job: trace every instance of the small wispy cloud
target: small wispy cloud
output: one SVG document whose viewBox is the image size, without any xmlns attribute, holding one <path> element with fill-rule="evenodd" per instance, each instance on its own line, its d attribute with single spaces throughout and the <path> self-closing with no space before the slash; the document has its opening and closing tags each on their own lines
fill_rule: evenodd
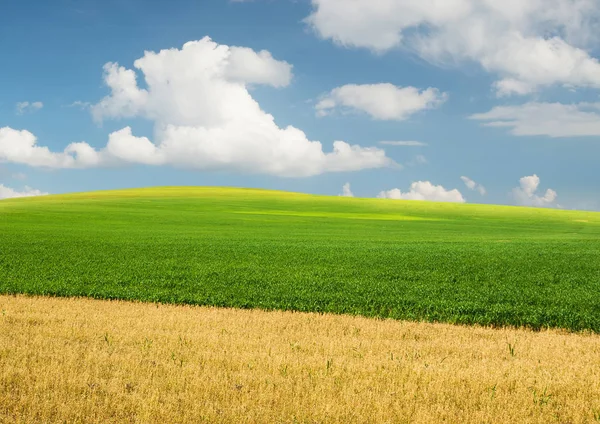
<svg viewBox="0 0 600 424">
<path fill-rule="evenodd" d="M 405 121 L 418 112 L 439 108 L 448 98 L 448 94 L 440 92 L 437 88 L 432 87 L 422 90 L 413 86 L 403 87 L 387 83 L 378 84 L 349 84 L 336 88 L 321 96 L 320 100 L 315 106 L 317 116 L 321 117 L 329 115 L 337 111 L 344 113 L 365 113 L 375 120 L 390 121 Z"/>
<path fill-rule="evenodd" d="M 429 201 L 446 202 L 465 203 L 465 199 L 457 189 L 447 190 L 441 185 L 435 185 L 428 181 L 418 181 L 412 183 L 409 191 L 403 192 L 397 188 L 387 191 L 383 191 L 378 194 L 377 198 L 399 200 L 416 200 Z"/>
<path fill-rule="evenodd" d="M 17 114 L 21 115 L 25 113 L 30 112 L 30 113 L 35 112 L 43 108 L 43 103 L 39 101 L 33 102 L 23 101 L 25 102 L 18 102 L 16 105 L 16 110 Z"/>
<path fill-rule="evenodd" d="M 24 190 L 20 191 L 7 187 L 0 183 L 0 199 L 14 198 L 21 197 L 26 197 L 41 196 L 49 194 L 36 189 L 30 188 L 32 187 L 25 186 Z"/>
<path fill-rule="evenodd" d="M 90 102 L 78 101 L 74 101 L 74 102 L 68 105 L 67 107 L 76 107 L 82 109 L 87 109 L 91 107 L 91 103 Z"/>
<path fill-rule="evenodd" d="M 350 183 L 345 183 L 342 189 L 342 193 L 338 195 L 342 197 L 354 197 L 354 195 L 352 191 L 351 192 L 351 187 Z"/>
<path fill-rule="evenodd" d="M 379 144 L 382 145 L 396 146 L 413 147 L 424 147 L 429 145 L 426 143 L 421 142 L 417 141 L 380 141 Z"/>
<path fill-rule="evenodd" d="M 465 176 L 461 176 L 461 180 L 464 182 L 468 189 L 479 192 L 480 195 L 484 196 L 487 192 L 484 186 Z"/>
<path fill-rule="evenodd" d="M 22 180 L 20 181 L 27 179 L 27 175 L 25 173 L 19 172 L 17 173 L 13 173 L 11 176 L 12 179 L 17 180 Z"/>
<path fill-rule="evenodd" d="M 424 155 L 416 155 L 412 160 L 406 163 L 407 166 L 412 166 L 425 165 L 429 163 L 427 159 Z"/>
<path fill-rule="evenodd" d="M 558 204 L 556 202 L 558 195 L 556 191 L 552 189 L 547 189 L 543 196 L 538 194 L 538 190 L 540 183 L 540 179 L 535 173 L 534 175 L 522 177 L 519 181 L 519 186 L 513 189 L 512 193 L 518 204 L 525 206 L 559 208 L 563 208 Z"/>
<path fill-rule="evenodd" d="M 469 119 L 481 121 L 483 126 L 495 128 L 507 128 L 513 136 L 546 136 L 554 138 L 579 137 L 595 137 L 600 136 L 600 102 L 590 103 L 585 102 L 573 104 L 531 102 L 522 105 L 508 106 L 497 106 L 485 113 L 478 113 L 470 116 Z"/>
</svg>

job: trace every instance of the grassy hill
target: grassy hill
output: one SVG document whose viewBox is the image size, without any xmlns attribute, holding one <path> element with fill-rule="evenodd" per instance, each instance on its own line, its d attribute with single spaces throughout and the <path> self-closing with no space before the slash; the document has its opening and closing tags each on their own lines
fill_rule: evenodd
<svg viewBox="0 0 600 424">
<path fill-rule="evenodd" d="M 0 201 L 0 292 L 149 301 L 235 307 L 343 313 L 376 317 L 471 324 L 528 326 L 532 328 L 553 327 L 600 332 L 600 217 L 599 213 L 507 207 L 331 197 L 249 189 L 172 187 L 86 193 Z"/>
</svg>

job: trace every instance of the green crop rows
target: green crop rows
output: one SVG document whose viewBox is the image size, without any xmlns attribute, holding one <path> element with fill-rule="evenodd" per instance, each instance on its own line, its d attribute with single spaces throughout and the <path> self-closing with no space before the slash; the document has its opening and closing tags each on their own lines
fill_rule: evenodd
<svg viewBox="0 0 600 424">
<path fill-rule="evenodd" d="M 553 327 L 600 332 L 600 214 L 582 212 L 503 207 L 322 197 L 255 190 L 207 188 L 159 188 L 0 201 L 0 292 L 119 299 L 236 307 L 361 314 L 366 316 L 470 324 L 527 326 L 535 329 Z"/>
</svg>

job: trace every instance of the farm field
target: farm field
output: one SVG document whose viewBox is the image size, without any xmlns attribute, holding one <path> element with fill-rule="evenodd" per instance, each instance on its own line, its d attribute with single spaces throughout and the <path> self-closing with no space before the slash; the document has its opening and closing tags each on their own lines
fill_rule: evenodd
<svg viewBox="0 0 600 424">
<path fill-rule="evenodd" d="M 139 423 L 157 422 L 172 423 L 232 422 L 239 423 L 424 423 L 440 422 L 465 423 L 600 423 L 600 335 L 576 334 L 560 330 L 498 329 L 371 319 L 341 315 L 232 309 L 77 299 L 0 296 L 0 422 Z"/>
<path fill-rule="evenodd" d="M 523 326 L 535 329 L 550 327 L 600 332 L 600 213 L 473 205 L 465 205 L 316 196 L 272 191 L 220 188 L 168 187 L 62 195 L 0 201 L 0 293 L 63 296 L 74 296 L 169 303 L 335 313 L 373 317 L 492 326 Z"/>
</svg>

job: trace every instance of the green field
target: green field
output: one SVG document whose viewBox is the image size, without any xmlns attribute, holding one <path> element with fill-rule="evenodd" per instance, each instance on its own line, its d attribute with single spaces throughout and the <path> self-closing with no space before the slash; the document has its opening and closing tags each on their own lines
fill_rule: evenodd
<svg viewBox="0 0 600 424">
<path fill-rule="evenodd" d="M 100 192 L 0 201 L 0 292 L 121 299 L 248 308 L 278 309 L 355 314 L 375 317 L 471 324 L 524 326 L 536 329 L 553 327 L 600 332 L 600 213 L 540 209 L 330 197 L 245 189 L 179 187 Z"/>
</svg>

